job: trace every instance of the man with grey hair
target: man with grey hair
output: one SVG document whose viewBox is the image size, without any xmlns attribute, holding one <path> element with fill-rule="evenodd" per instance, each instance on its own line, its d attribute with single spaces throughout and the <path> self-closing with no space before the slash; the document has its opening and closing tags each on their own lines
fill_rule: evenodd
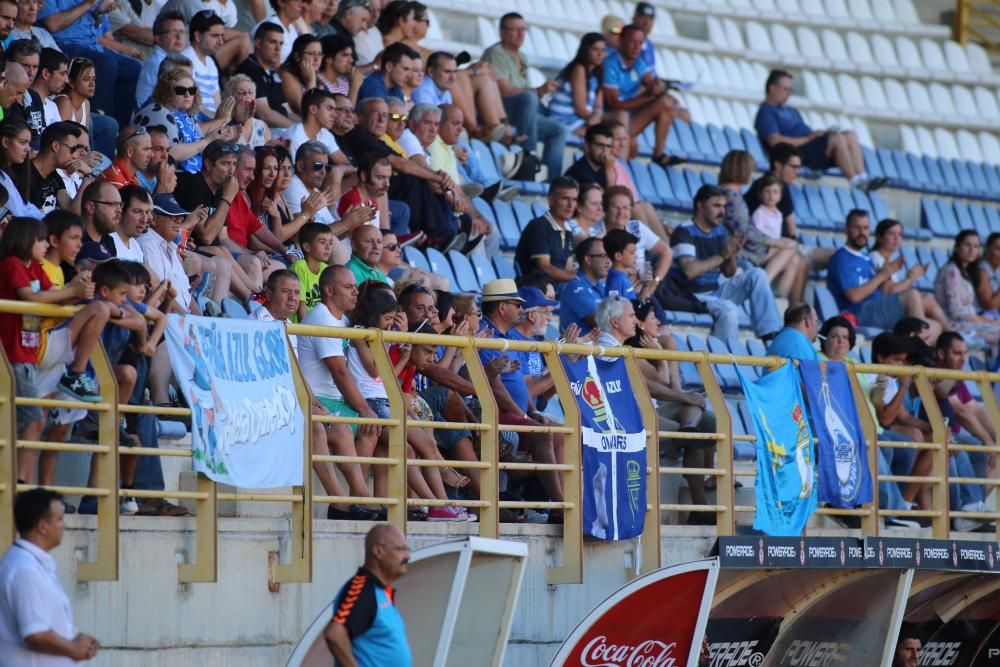
<svg viewBox="0 0 1000 667">
<path fill-rule="evenodd" d="M 136 103 L 141 109 L 151 97 L 156 84 L 160 66 L 164 59 L 171 54 L 180 54 L 188 44 L 188 32 L 183 15 L 176 11 L 163 11 L 156 18 L 152 26 L 154 45 L 152 50 L 143 63 L 139 76 L 135 94 Z"/>
<path fill-rule="evenodd" d="M 437 137 L 440 126 L 441 114 L 441 108 L 427 104 L 417 104 L 410 111 L 407 126 L 419 143 L 419 151 L 408 151 L 411 160 L 415 160 L 433 170 L 430 160 L 430 156 L 427 150 Z"/>
<path fill-rule="evenodd" d="M 334 18 L 329 22 L 335 33 L 353 41 L 355 36 L 365 30 L 375 22 L 370 5 L 367 0 L 342 0 L 339 4 Z"/>
<path fill-rule="evenodd" d="M 31 83 L 26 70 L 23 66 L 15 62 L 7 62 L 3 80 L 0 84 L 0 105 L 5 111 L 17 102 L 23 99 L 24 95 Z"/>
</svg>

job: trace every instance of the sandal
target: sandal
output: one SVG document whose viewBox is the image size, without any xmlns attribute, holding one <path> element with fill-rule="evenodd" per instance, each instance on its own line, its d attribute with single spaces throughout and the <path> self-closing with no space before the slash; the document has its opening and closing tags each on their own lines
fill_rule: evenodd
<svg viewBox="0 0 1000 667">
<path fill-rule="evenodd" d="M 469 485 L 472 482 L 470 478 L 459 473 L 453 467 L 444 467 L 441 472 L 442 478 L 442 482 L 447 486 L 454 489 L 462 489 Z M 453 475 L 452 479 L 457 478 L 457 482 L 453 484 L 444 479 L 447 474 Z"/>
<path fill-rule="evenodd" d="M 652 158 L 652 162 L 664 168 L 674 166 L 685 163 L 687 160 L 678 156 L 669 156 L 665 153 L 661 153 Z"/>
</svg>

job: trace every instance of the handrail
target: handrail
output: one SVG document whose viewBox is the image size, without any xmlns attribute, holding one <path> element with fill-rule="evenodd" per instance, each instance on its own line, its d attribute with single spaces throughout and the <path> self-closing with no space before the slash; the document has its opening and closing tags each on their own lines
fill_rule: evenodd
<svg viewBox="0 0 1000 667">
<path fill-rule="evenodd" d="M 957 0 L 953 28 L 953 35 L 955 40 L 964 46 L 970 41 L 975 41 L 981 44 L 987 51 L 994 52 L 1000 50 L 1000 15 L 995 11 L 990 11 L 990 7 L 995 10 L 1000 9 L 1000 4 L 995 0 Z"/>
<path fill-rule="evenodd" d="M 218 500 L 292 502 L 290 562 L 277 565 L 270 574 L 272 583 L 312 581 L 312 514 L 314 502 L 386 505 L 389 522 L 405 530 L 408 507 L 450 505 L 479 509 L 479 534 L 498 537 L 500 509 L 562 509 L 564 513 L 562 564 L 549 568 L 549 583 L 582 582 L 582 490 L 580 446 L 566 446 L 563 464 L 499 462 L 499 432 L 559 433 L 570 443 L 580 443 L 580 413 L 559 356 L 593 354 L 624 358 L 647 433 L 647 516 L 636 569 L 644 573 L 660 567 L 661 512 L 694 511 L 715 512 L 717 535 L 734 535 L 737 515 L 755 508 L 737 504 L 733 484 L 736 476 L 754 477 L 756 470 L 734 467 L 732 442 L 757 440 L 754 436 L 733 434 L 732 419 L 712 365 L 725 364 L 774 369 L 787 362 L 781 358 L 713 353 L 608 347 L 550 341 L 518 341 L 288 324 L 288 334 L 369 341 L 380 375 L 395 375 L 384 343 L 444 345 L 460 349 L 482 409 L 480 424 L 457 424 L 408 419 L 399 383 L 385 383 L 392 419 L 343 418 L 312 414 L 312 394 L 303 379 L 294 355 L 290 353 L 297 396 L 307 423 L 379 424 L 388 430 L 389 450 L 386 457 L 313 454 L 309 428 L 303 428 L 304 484 L 288 493 L 221 492 L 212 481 L 199 474 L 193 491 L 128 491 L 138 498 L 181 498 L 197 502 L 195 555 L 179 565 L 180 582 L 216 581 L 218 566 Z M 118 440 L 118 414 L 190 415 L 188 409 L 116 404 L 114 376 L 103 349 L 92 358 L 101 389 L 101 403 L 91 404 L 60 400 L 14 398 L 13 375 L 4 356 L 0 374 L 0 514 L 11 520 L 13 493 L 33 486 L 16 484 L 16 448 L 89 452 L 98 457 L 98 483 L 94 489 L 59 487 L 67 493 L 86 492 L 98 497 L 97 552 L 93 561 L 80 563 L 79 580 L 116 580 L 118 573 L 118 456 L 190 456 L 190 449 L 121 446 Z M 877 446 L 933 451 L 932 470 L 923 476 L 882 475 L 884 481 L 929 483 L 932 487 L 932 507 L 926 510 L 881 510 L 876 506 L 818 510 L 818 514 L 861 517 L 863 533 L 877 535 L 882 517 L 930 517 L 935 537 L 948 537 L 950 518 L 994 518 L 1000 511 L 982 512 L 949 511 L 947 499 L 950 482 L 999 486 L 1000 480 L 948 476 L 949 451 L 1000 452 L 1000 445 L 984 447 L 951 444 L 929 382 L 938 379 L 959 379 L 977 383 L 992 425 L 1000 433 L 1000 409 L 991 383 L 1000 382 L 1000 373 L 848 363 L 848 374 L 859 405 L 864 405 L 856 374 L 865 373 L 912 377 L 927 410 L 932 429 L 931 443 L 878 442 L 874 421 L 866 408 L 858 412 L 868 446 L 873 484 L 878 485 Z M 541 352 L 550 371 L 566 417 L 562 426 L 509 426 L 499 424 L 499 413 L 477 351 L 484 349 Z M 639 359 L 694 363 L 717 422 L 716 433 L 703 434 L 659 431 L 656 414 L 637 365 Z M 15 440 L 15 405 L 86 407 L 99 413 L 99 444 L 87 445 Z M 312 488 L 312 467 L 319 462 L 387 466 L 389 483 L 386 498 L 317 495 Z M 481 469 L 481 497 L 462 501 L 407 498 L 406 467 L 466 466 Z M 407 460 L 406 429 L 411 428 L 466 428 L 479 434 L 481 449 L 479 462 Z M 556 471 L 564 482 L 564 502 L 499 501 L 498 476 L 501 470 Z M 660 475 L 704 474 L 717 478 L 716 502 L 700 506 L 660 501 Z M 659 439 L 717 440 L 715 467 L 700 468 L 660 465 Z M 71 316 L 74 308 L 0 300 L 0 311 L 57 318 Z M 0 521 L 0 540 L 13 540 L 12 520 Z"/>
</svg>

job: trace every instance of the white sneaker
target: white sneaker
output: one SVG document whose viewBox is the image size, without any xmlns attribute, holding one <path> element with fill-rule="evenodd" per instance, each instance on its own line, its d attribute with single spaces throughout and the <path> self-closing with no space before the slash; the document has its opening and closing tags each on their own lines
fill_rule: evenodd
<svg viewBox="0 0 1000 667">
<path fill-rule="evenodd" d="M 121 515 L 135 515 L 138 511 L 138 503 L 133 497 L 125 496 L 121 496 L 120 499 L 119 510 Z"/>
<path fill-rule="evenodd" d="M 986 521 L 982 520 L 965 518 L 952 518 L 952 524 L 953 530 L 960 532 L 972 532 L 986 524 Z"/>
</svg>

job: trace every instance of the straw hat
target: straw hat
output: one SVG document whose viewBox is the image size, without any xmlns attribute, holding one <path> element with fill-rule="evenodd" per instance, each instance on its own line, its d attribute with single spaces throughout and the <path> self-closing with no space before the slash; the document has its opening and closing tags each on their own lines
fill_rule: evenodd
<svg viewBox="0 0 1000 667">
<path fill-rule="evenodd" d="M 481 299 L 482 302 L 513 300 L 521 302 L 525 301 L 519 295 L 517 285 L 513 279 L 496 279 L 484 284 Z"/>
</svg>

